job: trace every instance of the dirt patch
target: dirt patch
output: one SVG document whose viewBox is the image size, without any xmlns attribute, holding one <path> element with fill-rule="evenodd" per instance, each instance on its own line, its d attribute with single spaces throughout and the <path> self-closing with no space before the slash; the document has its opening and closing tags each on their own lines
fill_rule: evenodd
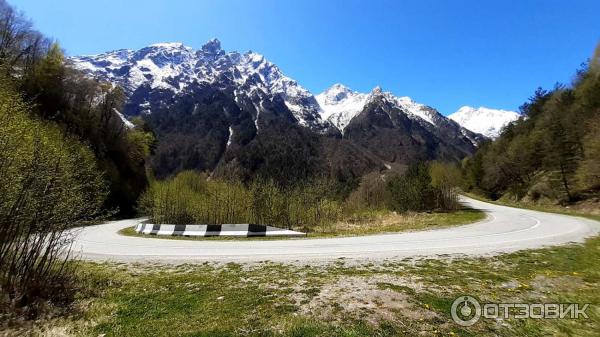
<svg viewBox="0 0 600 337">
<path fill-rule="evenodd" d="M 364 320 L 372 324 L 377 325 L 381 322 L 397 321 L 402 318 L 411 320 L 430 319 L 437 316 L 434 312 L 416 305 L 411 299 L 414 293 L 423 290 L 423 285 L 418 280 L 389 275 L 374 275 L 376 276 L 362 277 L 355 276 L 347 277 L 342 277 L 333 282 L 324 284 L 317 288 L 307 289 L 298 287 L 290 296 L 298 307 L 301 314 L 319 317 L 327 321 L 346 321 L 350 318 Z"/>
<path fill-rule="evenodd" d="M 594 197 L 596 198 L 592 198 L 585 200 L 581 201 L 569 207 L 571 209 L 578 212 L 594 215 L 600 215 L 600 198 L 598 197 Z"/>
<path fill-rule="evenodd" d="M 555 293 L 557 289 L 568 289 L 577 290 L 586 287 L 585 283 L 579 277 L 571 276 L 566 276 L 552 277 L 540 275 L 541 276 L 537 276 L 532 280 L 531 285 L 534 290 L 543 293 Z"/>
</svg>

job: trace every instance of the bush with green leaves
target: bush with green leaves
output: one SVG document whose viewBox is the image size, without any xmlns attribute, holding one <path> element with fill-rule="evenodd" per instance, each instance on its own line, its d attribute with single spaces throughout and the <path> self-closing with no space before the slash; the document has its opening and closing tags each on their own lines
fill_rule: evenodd
<svg viewBox="0 0 600 337">
<path fill-rule="evenodd" d="M 68 229 L 98 217 L 107 194 L 105 181 L 97 166 L 93 153 L 76 139 L 65 135 L 55 124 L 41 120 L 33 116 L 29 107 L 21 98 L 9 80 L 0 77 L 0 291 L 10 308 L 26 306 L 30 308 L 37 298 L 44 299 L 51 294 L 53 285 L 64 286 L 60 281 L 64 276 L 63 267 L 69 253 L 71 238 Z"/>
<path fill-rule="evenodd" d="M 393 175 L 388 178 L 386 187 L 387 191 L 386 197 L 388 207 L 393 210 L 401 212 L 412 211 L 431 211 L 435 210 L 448 211 L 455 210 L 459 208 L 458 196 L 456 188 L 460 183 L 461 174 L 460 169 L 453 164 L 433 161 L 429 163 L 417 163 L 409 166 L 405 173 L 401 175 L 397 174 Z"/>
<path fill-rule="evenodd" d="M 431 185 L 434 192 L 435 208 L 443 210 L 457 210 L 460 205 L 458 199 L 457 187 L 462 185 L 462 173 L 460 167 L 455 163 L 447 163 L 436 161 L 429 162 L 429 173 L 431 177 Z"/>
<path fill-rule="evenodd" d="M 345 202 L 345 208 L 348 213 L 356 213 L 357 211 L 378 210 L 385 209 L 388 203 L 389 198 L 389 194 L 386 183 L 386 176 L 378 172 L 372 172 L 362 177 L 359 185 L 355 190 L 351 192 Z"/>
</svg>

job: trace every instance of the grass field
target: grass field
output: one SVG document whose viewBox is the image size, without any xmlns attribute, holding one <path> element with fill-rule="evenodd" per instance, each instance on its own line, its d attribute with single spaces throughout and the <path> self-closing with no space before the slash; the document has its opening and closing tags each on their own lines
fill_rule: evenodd
<svg viewBox="0 0 600 337">
<path fill-rule="evenodd" d="M 517 253 L 490 258 L 466 259 L 388 261 L 380 265 L 352 265 L 343 260 L 324 266 L 296 266 L 267 263 L 250 266 L 231 264 L 222 266 L 208 265 L 150 266 L 82 263 L 80 267 L 81 291 L 70 316 L 54 318 L 38 322 L 33 330 L 42 335 L 121 336 L 397 336 L 401 335 L 450 336 L 532 336 L 553 335 L 596 336 L 600 328 L 599 294 L 600 278 L 600 239 L 594 237 L 585 244 Z M 482 320 L 468 329 L 458 326 L 450 320 L 450 305 L 456 297 L 467 293 L 485 302 L 558 302 L 591 303 L 587 320 L 516 320 L 496 321 Z"/>
</svg>

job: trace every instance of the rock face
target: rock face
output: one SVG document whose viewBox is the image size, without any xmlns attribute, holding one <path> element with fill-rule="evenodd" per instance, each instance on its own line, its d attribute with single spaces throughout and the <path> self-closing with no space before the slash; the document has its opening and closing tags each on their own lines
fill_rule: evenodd
<svg viewBox="0 0 600 337">
<path fill-rule="evenodd" d="M 160 43 L 137 50 L 119 50 L 97 55 L 72 57 L 68 60 L 73 66 L 93 77 L 122 87 L 128 99 L 123 112 L 126 117 L 141 116 L 154 127 L 160 142 L 150 163 L 158 177 L 163 177 L 185 169 L 196 169 L 223 175 L 235 175 L 247 179 L 258 174 L 285 181 L 327 173 L 342 179 L 351 179 L 373 170 L 384 169 L 392 164 L 405 164 L 415 160 L 444 159 L 459 159 L 473 152 L 483 137 L 462 127 L 430 107 L 417 103 L 406 97 L 397 97 L 378 88 L 367 94 L 355 92 L 339 83 L 316 96 L 282 73 L 278 67 L 256 52 L 224 52 L 218 40 L 212 39 L 197 51 L 180 43 Z"/>
<path fill-rule="evenodd" d="M 319 130 L 325 130 L 330 125 L 320 120 L 320 107 L 312 94 L 292 79 L 284 75 L 277 66 L 267 60 L 261 55 L 250 51 L 243 54 L 235 52 L 225 53 L 218 40 L 214 39 L 209 41 L 197 51 L 180 43 L 164 43 L 152 45 L 136 51 L 128 50 L 120 50 L 97 55 L 70 58 L 71 63 L 77 68 L 84 71 L 97 78 L 117 84 L 124 88 L 129 100 L 125 112 L 129 116 L 152 113 L 162 105 L 168 104 L 180 97 L 192 95 L 197 91 L 210 87 L 229 94 L 241 105 L 246 105 L 253 111 L 255 120 L 262 110 L 266 110 L 263 106 L 277 97 L 297 124 Z"/>
<path fill-rule="evenodd" d="M 321 115 L 322 119 L 330 121 L 338 130 L 342 132 L 352 119 L 362 111 L 369 95 L 367 94 L 355 92 L 341 84 L 334 84 L 333 86 L 316 96 L 317 101 L 322 109 Z"/>
<path fill-rule="evenodd" d="M 455 121 L 465 128 L 471 131 L 482 134 L 487 137 L 492 138 L 496 138 L 500 133 L 503 127 L 521 117 L 519 113 L 512 111 L 492 109 L 483 107 L 475 108 L 467 106 L 463 106 L 454 113 L 447 117 Z"/>
<path fill-rule="evenodd" d="M 433 159 L 452 160 L 459 159 L 473 152 L 479 143 L 483 140 L 482 136 L 465 129 L 456 123 L 442 115 L 436 110 L 428 106 L 417 103 L 408 97 L 397 97 L 388 92 L 383 92 L 378 86 L 369 94 L 357 93 L 337 84 L 316 97 L 325 111 L 322 116 L 324 120 L 329 120 L 343 133 L 343 137 L 368 149 L 386 162 L 395 162 L 406 163 L 416 160 L 429 160 Z"/>
</svg>

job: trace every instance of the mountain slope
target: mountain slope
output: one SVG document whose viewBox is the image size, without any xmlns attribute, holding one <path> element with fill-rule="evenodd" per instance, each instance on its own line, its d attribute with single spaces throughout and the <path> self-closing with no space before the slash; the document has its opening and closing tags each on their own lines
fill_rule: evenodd
<svg viewBox="0 0 600 337">
<path fill-rule="evenodd" d="M 343 85 L 338 83 L 323 92 L 315 97 L 321 108 L 321 119 L 330 121 L 339 131 L 343 132 L 344 129 L 352 119 L 362 111 L 368 98 L 368 94 L 359 93 L 352 90 Z"/>
<path fill-rule="evenodd" d="M 508 124 L 517 120 L 520 118 L 520 114 L 516 112 L 504 110 L 491 109 L 484 107 L 475 108 L 467 106 L 463 106 L 458 110 L 447 117 L 455 121 L 465 128 L 490 138 L 497 138 L 503 127 L 504 127 Z"/>
<path fill-rule="evenodd" d="M 257 116 L 261 111 L 264 101 L 278 95 L 299 124 L 321 131 L 327 130 L 329 124 L 320 120 L 320 108 L 313 95 L 295 81 L 282 73 L 277 66 L 267 60 L 261 55 L 250 51 L 243 54 L 235 52 L 226 53 L 221 47 L 220 41 L 214 39 L 209 41 L 197 51 L 180 43 L 162 43 L 149 46 L 136 51 L 130 50 L 120 50 L 97 55 L 73 57 L 69 59 L 75 67 L 97 78 L 119 85 L 124 88 L 130 101 L 125 111 L 127 115 L 148 114 L 169 98 L 183 96 L 204 86 L 215 86 L 232 93 L 236 101 L 244 101 L 253 106 Z"/>
<path fill-rule="evenodd" d="M 484 137 L 467 130 L 442 115 L 435 109 L 415 102 L 407 97 L 397 97 L 388 92 L 384 92 L 379 88 L 375 88 L 368 96 L 363 110 L 351 120 L 349 124 L 344 128 L 344 137 L 368 149 L 387 162 L 408 163 L 417 160 L 430 160 L 434 159 L 449 160 L 458 160 L 472 153 Z"/>
<path fill-rule="evenodd" d="M 539 202 L 545 204 L 561 204 L 580 203 L 581 210 L 600 210 L 598 203 L 600 199 L 600 101 L 600 45 L 596 53 L 587 65 L 577 71 L 572 84 L 565 86 L 556 86 L 550 91 L 538 88 L 530 99 L 520 106 L 524 117 L 508 125 L 498 138 L 482 147 L 468 160 L 464 164 L 466 188 L 495 199 L 504 197 L 529 202 Z"/>
<path fill-rule="evenodd" d="M 261 55 L 250 51 L 245 53 L 224 52 L 218 40 L 212 39 L 197 51 L 180 43 L 160 43 L 136 50 L 120 50 L 97 55 L 73 57 L 68 62 L 90 76 L 123 87 L 127 102 L 121 112 L 127 117 L 142 116 L 154 129 L 159 141 L 150 163 L 156 175 L 162 177 L 187 169 L 203 170 L 222 175 L 234 175 L 247 179 L 260 175 L 285 181 L 326 173 L 350 180 L 370 171 L 418 160 L 442 159 L 449 160 L 460 159 L 474 151 L 482 137 L 461 127 L 432 108 L 415 102 L 407 97 L 397 97 L 378 88 L 369 94 L 355 92 L 339 84 L 316 96 L 282 73 L 280 69 Z"/>
</svg>

